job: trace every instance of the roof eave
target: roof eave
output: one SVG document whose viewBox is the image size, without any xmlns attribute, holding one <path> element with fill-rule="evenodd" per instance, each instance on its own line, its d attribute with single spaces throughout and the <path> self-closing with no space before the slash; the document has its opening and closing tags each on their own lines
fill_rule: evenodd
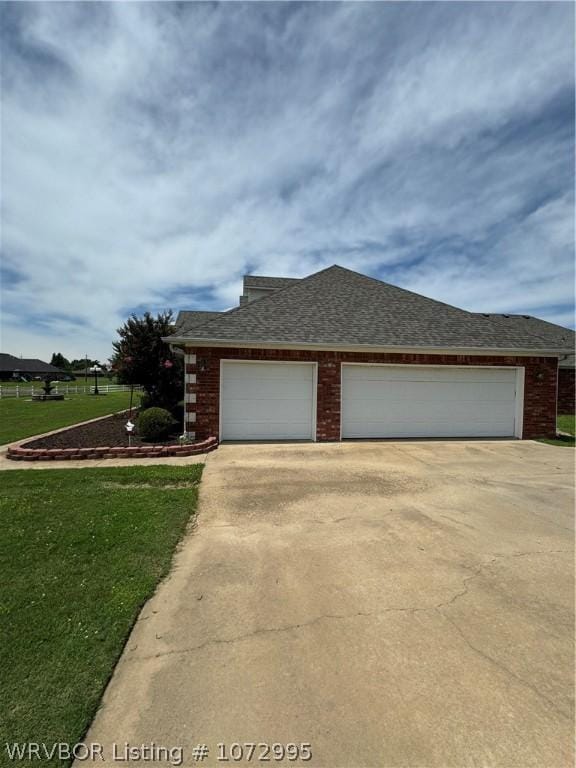
<svg viewBox="0 0 576 768">
<path fill-rule="evenodd" d="M 261 349 L 303 349 L 321 351 L 354 351 L 388 353 L 410 353 L 429 354 L 478 355 L 519 356 L 557 357 L 574 352 L 571 348 L 566 349 L 562 348 L 546 349 L 498 347 L 410 346 L 411 345 L 393 346 L 362 344 L 333 344 L 306 342 L 268 341 L 264 342 L 232 339 L 213 339 L 171 336 L 162 338 L 165 342 L 180 346 L 211 347 L 229 347 Z"/>
</svg>

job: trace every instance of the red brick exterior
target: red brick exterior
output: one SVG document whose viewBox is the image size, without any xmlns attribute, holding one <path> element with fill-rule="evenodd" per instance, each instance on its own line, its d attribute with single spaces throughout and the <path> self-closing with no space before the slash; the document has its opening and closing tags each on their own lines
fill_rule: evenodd
<svg viewBox="0 0 576 768">
<path fill-rule="evenodd" d="M 576 374 L 575 369 L 565 368 L 558 368 L 558 414 L 574 414 L 576 411 Z"/>
<path fill-rule="evenodd" d="M 340 398 L 341 362 L 386 363 L 432 365 L 479 365 L 520 366 L 525 368 L 524 414 L 523 439 L 555 435 L 556 425 L 557 358 L 536 357 L 399 354 L 395 353 L 367 353 L 328 351 L 253 349 L 231 348 L 189 348 L 185 349 L 187 355 L 196 354 L 196 363 L 185 366 L 187 373 L 196 374 L 196 384 L 186 384 L 188 393 L 196 393 L 196 403 L 187 403 L 186 412 L 195 414 L 195 421 L 190 420 L 187 424 L 187 430 L 196 432 L 196 440 L 219 434 L 220 360 L 225 359 L 240 360 L 307 361 L 318 363 L 317 419 L 316 437 L 318 441 L 340 441 Z"/>
</svg>

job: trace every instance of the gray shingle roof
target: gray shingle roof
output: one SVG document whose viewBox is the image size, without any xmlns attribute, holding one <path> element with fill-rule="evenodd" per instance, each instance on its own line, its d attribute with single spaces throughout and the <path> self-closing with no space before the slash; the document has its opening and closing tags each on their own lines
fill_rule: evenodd
<svg viewBox="0 0 576 768">
<path fill-rule="evenodd" d="M 550 348 L 561 347 L 566 347 L 574 349 L 576 345 L 576 335 L 575 331 L 553 323 L 528 315 L 504 314 L 485 314 L 476 313 L 474 314 L 489 318 L 492 322 L 514 328 L 518 328 L 522 327 L 526 332 L 540 337 L 550 344 Z M 575 363 L 574 354 L 566 356 L 569 358 L 559 363 L 563 367 L 574 367 Z"/>
<path fill-rule="evenodd" d="M 466 311 L 334 265 L 301 280 L 293 280 L 286 286 L 261 299 L 231 310 L 185 333 L 177 334 L 179 338 L 188 339 L 240 342 L 343 346 L 419 347 L 481 349 L 520 349 L 537 350 L 565 348 L 544 334 L 535 332 L 524 323 L 507 324 L 483 315 Z"/>
<path fill-rule="evenodd" d="M 6 372 L 19 371 L 20 373 L 43 374 L 51 373 L 60 374 L 64 372 L 60 369 L 38 359 L 22 359 L 6 353 L 0 353 L 0 372 Z"/>
<path fill-rule="evenodd" d="M 276 290 L 285 288 L 294 283 L 299 282 L 299 278 L 276 277 L 272 277 L 252 275 L 245 275 L 243 278 L 243 286 L 245 290 L 248 287 L 264 289 L 271 289 Z"/>
<path fill-rule="evenodd" d="M 201 325 L 223 314 L 222 312 L 198 310 L 193 311 L 179 311 L 174 328 L 174 333 L 182 333 Z"/>
</svg>

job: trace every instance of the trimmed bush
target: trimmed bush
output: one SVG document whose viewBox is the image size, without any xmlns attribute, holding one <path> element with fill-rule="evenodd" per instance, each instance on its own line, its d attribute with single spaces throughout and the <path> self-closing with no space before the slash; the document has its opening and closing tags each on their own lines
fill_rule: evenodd
<svg viewBox="0 0 576 768">
<path fill-rule="evenodd" d="M 138 418 L 138 431 L 143 440 L 151 441 L 164 439 L 172 432 L 178 423 L 173 417 L 170 412 L 164 409 L 156 407 L 152 407 L 143 411 Z"/>
</svg>

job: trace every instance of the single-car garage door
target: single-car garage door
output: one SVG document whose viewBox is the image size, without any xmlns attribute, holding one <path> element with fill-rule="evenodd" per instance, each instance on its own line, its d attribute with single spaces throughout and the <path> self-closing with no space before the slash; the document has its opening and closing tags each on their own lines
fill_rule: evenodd
<svg viewBox="0 0 576 768">
<path fill-rule="evenodd" d="M 516 433 L 516 368 L 395 366 L 379 365 L 342 365 L 342 438 L 426 437 L 513 437 Z"/>
<path fill-rule="evenodd" d="M 314 439 L 315 377 L 315 363 L 223 362 L 221 374 L 221 440 Z"/>
</svg>

